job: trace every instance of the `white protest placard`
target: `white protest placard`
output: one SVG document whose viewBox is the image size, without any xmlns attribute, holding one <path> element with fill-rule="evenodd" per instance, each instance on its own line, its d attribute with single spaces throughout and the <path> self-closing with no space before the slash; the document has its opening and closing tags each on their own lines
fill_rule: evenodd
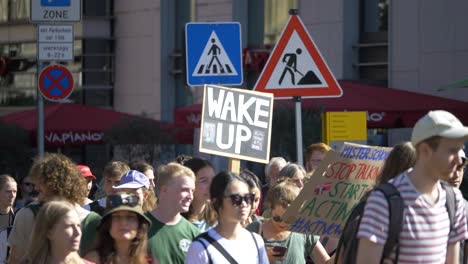
<svg viewBox="0 0 468 264">
<path fill-rule="evenodd" d="M 268 163 L 270 146 L 273 103 L 273 95 L 269 93 L 254 92 L 249 90 L 229 88 L 220 86 L 210 85 L 205 85 L 204 90 L 199 149 L 202 152 L 235 158 L 265 163 Z"/>
<path fill-rule="evenodd" d="M 345 143 L 339 153 L 333 150 L 329 151 L 324 159 L 303 188 L 298 196 L 284 214 L 283 218 L 287 222 L 291 224 L 290 231 L 314 235 L 336 237 L 340 236 L 345 223 L 352 210 L 359 202 L 363 195 L 374 186 L 376 178 L 378 177 L 391 148 Z"/>
</svg>

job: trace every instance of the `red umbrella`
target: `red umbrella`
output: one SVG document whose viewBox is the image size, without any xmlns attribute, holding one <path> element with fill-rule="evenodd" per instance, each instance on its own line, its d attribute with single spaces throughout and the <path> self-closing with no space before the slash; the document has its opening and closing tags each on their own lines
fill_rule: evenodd
<svg viewBox="0 0 468 264">
<path fill-rule="evenodd" d="M 67 103 L 65 104 L 56 104 L 46 105 L 44 109 L 45 145 L 50 146 L 79 145 L 88 144 L 102 144 L 105 131 L 127 119 L 134 119 L 151 120 L 159 124 L 166 129 L 171 128 L 171 124 L 165 124 L 160 121 L 145 118 L 112 110 L 84 105 Z M 36 141 L 37 125 L 37 110 L 33 109 L 14 113 L 0 117 L 0 121 L 10 124 L 14 124 L 30 132 L 34 142 Z"/>
</svg>

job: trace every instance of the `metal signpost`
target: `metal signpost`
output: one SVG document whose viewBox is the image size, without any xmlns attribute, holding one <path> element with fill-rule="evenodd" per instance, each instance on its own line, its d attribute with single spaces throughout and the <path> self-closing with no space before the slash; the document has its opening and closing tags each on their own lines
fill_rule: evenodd
<svg viewBox="0 0 468 264">
<path fill-rule="evenodd" d="M 41 158 L 44 154 L 44 105 L 43 96 L 52 101 L 56 102 L 65 99 L 71 94 L 73 87 L 73 78 L 66 67 L 57 65 L 50 66 L 45 70 L 46 62 L 65 62 L 74 60 L 73 49 L 73 39 L 74 41 L 73 26 L 70 24 L 57 24 L 58 22 L 65 23 L 80 22 L 82 12 L 81 5 L 81 0 L 30 0 L 30 22 L 37 24 L 37 78 L 38 82 L 37 101 L 37 115 L 38 120 L 37 131 L 37 142 L 38 154 Z"/>
</svg>

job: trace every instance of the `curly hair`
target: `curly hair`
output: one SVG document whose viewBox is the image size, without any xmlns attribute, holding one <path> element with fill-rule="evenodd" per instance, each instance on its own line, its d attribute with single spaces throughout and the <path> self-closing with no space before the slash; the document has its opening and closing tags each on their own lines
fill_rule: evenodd
<svg viewBox="0 0 468 264">
<path fill-rule="evenodd" d="M 61 154 L 51 153 L 46 153 L 43 158 L 36 158 L 30 170 L 30 176 L 35 183 L 42 185 L 42 187 L 46 189 L 46 194 L 47 196 L 42 199 L 48 200 L 54 197 L 62 198 L 71 203 L 81 203 L 83 198 L 87 196 L 87 191 L 86 182 L 74 163 L 67 157 Z"/>
</svg>

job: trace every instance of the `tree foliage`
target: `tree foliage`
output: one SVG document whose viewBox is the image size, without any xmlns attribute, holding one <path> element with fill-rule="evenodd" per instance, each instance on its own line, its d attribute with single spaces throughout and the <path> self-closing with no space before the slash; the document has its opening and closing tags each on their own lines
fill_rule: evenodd
<svg viewBox="0 0 468 264">
<path fill-rule="evenodd" d="M 274 110 L 273 117 L 272 134 L 270 150 L 270 157 L 281 156 L 288 160 L 293 161 L 297 161 L 295 113 L 294 108 L 289 105 L 277 105 Z M 322 133 L 321 116 L 323 111 L 319 108 L 311 108 L 307 109 L 302 109 L 301 113 L 302 117 L 302 127 L 303 149 L 307 146 L 313 143 L 320 142 L 322 137 Z"/>
</svg>

